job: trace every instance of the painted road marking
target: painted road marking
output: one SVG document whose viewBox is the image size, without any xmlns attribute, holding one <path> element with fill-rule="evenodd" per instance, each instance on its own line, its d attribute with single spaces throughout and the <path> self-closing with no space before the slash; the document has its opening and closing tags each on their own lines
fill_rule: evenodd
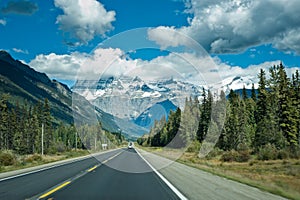
<svg viewBox="0 0 300 200">
<path fill-rule="evenodd" d="M 182 200 L 188 200 L 187 197 L 186 197 L 174 186 L 161 174 L 143 157 L 139 152 L 140 151 L 136 150 L 137 154 L 147 163 L 150 167 L 159 177 L 160 178 L 164 181 L 171 190 Z"/>
<path fill-rule="evenodd" d="M 82 174 L 81 174 L 69 179 L 63 183 L 59 185 L 53 189 L 38 197 L 38 199 L 42 199 L 50 195 L 64 187 L 68 185 L 73 181 L 85 175 L 89 172 L 93 171 L 94 170 L 98 167 L 102 165 L 100 164 L 98 165 L 93 166 L 95 167 L 90 168 L 87 170 Z M 116 157 L 122 153 L 124 152 L 122 151 L 113 156 L 109 158 L 103 162 L 101 163 L 105 163 L 111 160 Z"/>
<path fill-rule="evenodd" d="M 96 156 L 111 152 L 117 150 L 122 149 L 120 148 L 116 148 L 118 149 L 114 149 L 103 152 L 93 154 L 85 156 L 78 158 L 74 158 L 74 160 L 70 160 L 62 161 L 63 163 L 57 164 L 54 163 L 54 165 L 31 171 L 22 173 L 19 174 L 6 177 L 0 179 L 0 182 L 24 176 L 36 173 L 58 167 L 70 164 L 77 162 L 79 162 L 87 159 L 92 158 Z M 60 162 L 62 162 L 61 161 L 57 161 Z"/>
<path fill-rule="evenodd" d="M 113 156 L 102 162 L 104 164 L 113 159 L 122 153 L 124 152 L 122 151 Z"/>
<path fill-rule="evenodd" d="M 89 169 L 88 168 L 88 172 L 90 172 L 97 168 L 99 165 L 97 165 L 93 167 Z"/>
<path fill-rule="evenodd" d="M 39 199 L 45 198 L 46 197 L 57 191 L 66 186 L 70 184 L 71 182 L 72 181 L 69 181 L 65 182 L 62 184 L 58 186 L 46 193 L 40 196 Z"/>
</svg>

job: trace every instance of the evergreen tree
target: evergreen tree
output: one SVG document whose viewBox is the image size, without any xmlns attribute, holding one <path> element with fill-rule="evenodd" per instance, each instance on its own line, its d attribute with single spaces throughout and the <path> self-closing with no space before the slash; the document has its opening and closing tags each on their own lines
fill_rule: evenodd
<svg viewBox="0 0 300 200">
<path fill-rule="evenodd" d="M 257 149 L 262 146 L 269 143 L 270 135 L 270 131 L 272 131 L 269 126 L 270 120 L 268 117 L 268 106 L 267 97 L 268 95 L 266 87 L 267 82 L 266 77 L 265 71 L 261 68 L 259 75 L 258 74 L 259 79 L 258 94 L 256 110 L 255 116 L 256 120 L 257 127 L 255 135 L 254 144 L 253 144 L 256 149 Z"/>
<path fill-rule="evenodd" d="M 242 99 L 245 100 L 248 98 L 247 93 L 245 86 L 246 85 L 243 85 L 242 94 Z"/>
<path fill-rule="evenodd" d="M 297 122 L 297 131 L 298 145 L 300 148 L 300 79 L 299 72 L 300 71 L 296 70 L 295 74 L 292 75 L 292 84 L 293 92 L 292 96 L 293 102 L 293 107 L 294 107 L 296 111 L 295 114 L 295 118 Z"/>
<path fill-rule="evenodd" d="M 43 111 L 43 119 L 42 123 L 44 124 L 44 145 L 46 152 L 49 149 L 53 140 L 52 127 L 52 119 L 51 115 L 50 106 L 48 99 L 47 98 L 44 100 Z"/>
<path fill-rule="evenodd" d="M 257 102 L 256 113 L 256 120 L 257 124 L 261 121 L 262 121 L 264 117 L 267 112 L 267 98 L 266 81 L 267 83 L 265 71 L 262 68 L 258 76 L 259 78 L 258 96 Z"/>
<path fill-rule="evenodd" d="M 178 146 L 179 146 L 183 147 L 189 145 L 196 137 L 197 132 L 198 128 L 200 112 L 198 99 L 195 98 L 195 101 L 193 102 L 192 98 L 187 99 L 186 97 L 184 110 L 181 114 L 180 125 L 179 129 L 179 133 L 181 140 L 182 144 L 179 144 L 181 142 L 178 140 Z"/>
<path fill-rule="evenodd" d="M 9 124 L 9 119 L 8 102 L 9 96 L 8 94 L 4 94 L 1 96 L 0 103 L 0 121 L 1 119 L 0 128 L 0 149 L 8 149 L 9 147 L 9 139 L 10 135 Z"/>
<path fill-rule="evenodd" d="M 252 98 L 255 103 L 256 101 L 256 93 L 255 88 L 253 82 L 252 85 L 251 94 L 251 98 Z"/>
<path fill-rule="evenodd" d="M 200 108 L 201 112 L 200 119 L 197 134 L 197 140 L 200 142 L 202 142 L 205 138 L 207 134 L 209 126 L 211 121 L 212 105 L 213 101 L 213 97 L 210 91 L 208 90 L 207 96 L 204 88 L 203 90 L 202 99 L 201 110 Z"/>
<path fill-rule="evenodd" d="M 297 130 L 297 121 L 295 116 L 294 116 L 296 112 L 296 108 L 293 106 L 292 95 L 290 85 L 290 81 L 286 74 L 285 68 L 284 67 L 281 62 L 279 66 L 279 73 L 278 71 L 279 79 L 279 83 L 278 81 L 279 87 L 279 122 L 280 128 L 284 135 L 286 139 L 288 144 L 290 147 L 294 147 L 298 145 Z"/>
</svg>

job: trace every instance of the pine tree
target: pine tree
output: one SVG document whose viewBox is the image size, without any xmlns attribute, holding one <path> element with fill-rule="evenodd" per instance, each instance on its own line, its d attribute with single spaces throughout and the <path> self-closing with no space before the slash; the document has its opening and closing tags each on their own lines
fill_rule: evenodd
<svg viewBox="0 0 300 200">
<path fill-rule="evenodd" d="M 186 98 L 184 110 L 181 114 L 179 133 L 181 140 L 180 142 L 178 138 L 177 144 L 178 143 L 177 145 L 183 147 L 189 145 L 192 141 L 196 139 L 196 136 L 198 128 L 200 112 L 198 99 L 196 99 L 196 97 L 194 102 L 191 97 L 188 99 Z"/>
<path fill-rule="evenodd" d="M 265 71 L 262 68 L 258 76 L 259 78 L 258 96 L 257 102 L 257 106 L 256 117 L 257 123 L 258 123 L 263 120 L 264 117 L 267 112 L 267 98 L 266 81 L 267 83 Z"/>
<path fill-rule="evenodd" d="M 4 94 L 1 96 L 0 103 L 0 123 L 0 149 L 8 149 L 9 147 L 9 139 L 10 135 L 9 124 L 9 117 L 8 102 L 9 96 L 8 94 Z"/>
<path fill-rule="evenodd" d="M 53 141 L 52 124 L 52 118 L 51 116 L 50 105 L 48 100 L 47 97 L 44 101 L 43 110 L 43 116 L 42 122 L 44 125 L 44 146 L 46 151 L 50 148 L 51 144 Z"/>
<path fill-rule="evenodd" d="M 295 74 L 292 75 L 292 79 L 293 95 L 293 107 L 294 107 L 296 111 L 295 114 L 295 118 L 297 122 L 297 131 L 298 145 L 300 148 L 300 79 L 299 72 L 300 71 L 296 70 Z"/>
<path fill-rule="evenodd" d="M 255 115 L 257 127 L 255 135 L 254 144 L 253 144 L 256 149 L 270 142 L 270 131 L 272 131 L 269 126 L 270 122 L 270 120 L 268 117 L 268 104 L 267 99 L 268 95 L 266 87 L 267 82 L 266 77 L 265 71 L 261 68 L 259 75 L 258 74 L 259 80 L 258 95 L 257 102 L 256 111 Z"/>
<path fill-rule="evenodd" d="M 31 149 L 32 153 L 36 153 L 40 152 L 40 146 L 36 144 L 36 140 L 39 135 L 40 135 L 41 129 L 39 125 L 38 112 L 36 105 L 33 109 L 31 117 L 31 134 L 30 139 Z"/>
<path fill-rule="evenodd" d="M 255 88 L 253 82 L 252 85 L 251 94 L 251 98 L 252 98 L 255 103 L 256 101 L 256 93 Z"/>
<path fill-rule="evenodd" d="M 211 121 L 212 105 L 213 101 L 213 97 L 210 91 L 208 90 L 207 96 L 205 90 L 203 89 L 202 99 L 201 110 L 200 108 L 201 112 L 200 119 L 197 134 L 197 140 L 200 142 L 202 142 L 205 138 L 208 132 L 208 129 Z"/>
<path fill-rule="evenodd" d="M 285 69 L 282 63 L 279 66 L 279 84 L 279 122 L 280 128 L 284 135 L 287 141 L 289 147 L 294 147 L 298 145 L 297 130 L 297 123 L 296 119 L 294 115 L 296 112 L 295 108 L 293 107 L 292 94 L 291 95 L 290 81 L 287 76 L 286 73 Z"/>
<path fill-rule="evenodd" d="M 245 86 L 246 85 L 243 85 L 242 94 L 242 99 L 245 100 L 248 98 L 247 93 Z"/>
</svg>

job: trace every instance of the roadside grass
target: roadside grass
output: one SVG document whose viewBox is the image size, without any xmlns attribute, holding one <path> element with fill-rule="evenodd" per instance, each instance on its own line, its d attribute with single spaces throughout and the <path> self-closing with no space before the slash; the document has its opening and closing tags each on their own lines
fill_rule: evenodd
<svg viewBox="0 0 300 200">
<path fill-rule="evenodd" d="M 177 162 L 214 174 L 219 176 L 255 187 L 265 191 L 291 199 L 300 200 L 300 159 L 267 160 L 267 161 L 258 160 L 255 156 L 252 155 L 248 162 L 225 162 L 221 161 L 224 154 L 224 152 L 218 152 L 213 155 L 206 158 L 199 158 L 197 153 L 191 152 L 184 152 L 178 160 L 177 158 Z M 142 149 L 162 156 L 162 148 L 144 147 L 138 146 Z M 167 154 L 171 154 L 172 149 L 167 149 Z M 175 155 L 177 155 L 177 150 L 175 150 Z"/>
<path fill-rule="evenodd" d="M 179 162 L 214 174 L 252 186 L 256 187 L 263 190 L 291 199 L 300 200 L 300 160 L 294 159 L 264 161 L 261 161 L 252 159 L 247 162 L 222 162 L 218 157 L 210 159 L 199 159 L 195 153 L 184 153 L 178 161 Z"/>
<path fill-rule="evenodd" d="M 10 151 L 4 151 L 0 152 L 0 173 L 17 170 L 36 166 L 53 162 L 63 160 L 70 158 L 73 158 L 88 155 L 90 151 L 84 150 L 82 150 L 78 149 L 77 151 L 73 150 L 58 153 L 54 154 L 45 155 L 41 156 L 40 154 L 20 155 L 14 153 Z"/>
</svg>

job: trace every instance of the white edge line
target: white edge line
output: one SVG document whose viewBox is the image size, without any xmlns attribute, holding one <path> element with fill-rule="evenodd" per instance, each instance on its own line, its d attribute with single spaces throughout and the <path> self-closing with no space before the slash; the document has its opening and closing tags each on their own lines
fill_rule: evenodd
<svg viewBox="0 0 300 200">
<path fill-rule="evenodd" d="M 160 178 L 166 183 L 164 184 L 168 184 L 167 185 L 181 200 L 188 200 L 187 197 L 186 197 L 173 185 L 161 174 L 143 157 L 136 148 L 136 151 L 138 154 L 150 167 L 159 177 Z"/>
<path fill-rule="evenodd" d="M 95 155 L 95 154 L 99 155 L 110 152 L 115 150 L 119 150 L 117 149 L 113 149 L 113 150 L 102 152 L 98 154 L 96 153 L 85 156 L 87 157 L 82 158 L 78 158 L 74 160 L 69 161 L 69 162 L 67 161 L 64 163 L 59 164 L 50 166 L 48 167 L 35 170 L 19 174 L 7 177 L 0 179 L 0 182 L 11 179 L 17 178 L 23 176 L 25 176 L 31 174 L 37 173 L 39 172 L 48 170 L 54 168 L 69 164 L 76 163 L 74 162 L 82 161 L 86 159 L 91 158 L 97 155 Z"/>
</svg>

